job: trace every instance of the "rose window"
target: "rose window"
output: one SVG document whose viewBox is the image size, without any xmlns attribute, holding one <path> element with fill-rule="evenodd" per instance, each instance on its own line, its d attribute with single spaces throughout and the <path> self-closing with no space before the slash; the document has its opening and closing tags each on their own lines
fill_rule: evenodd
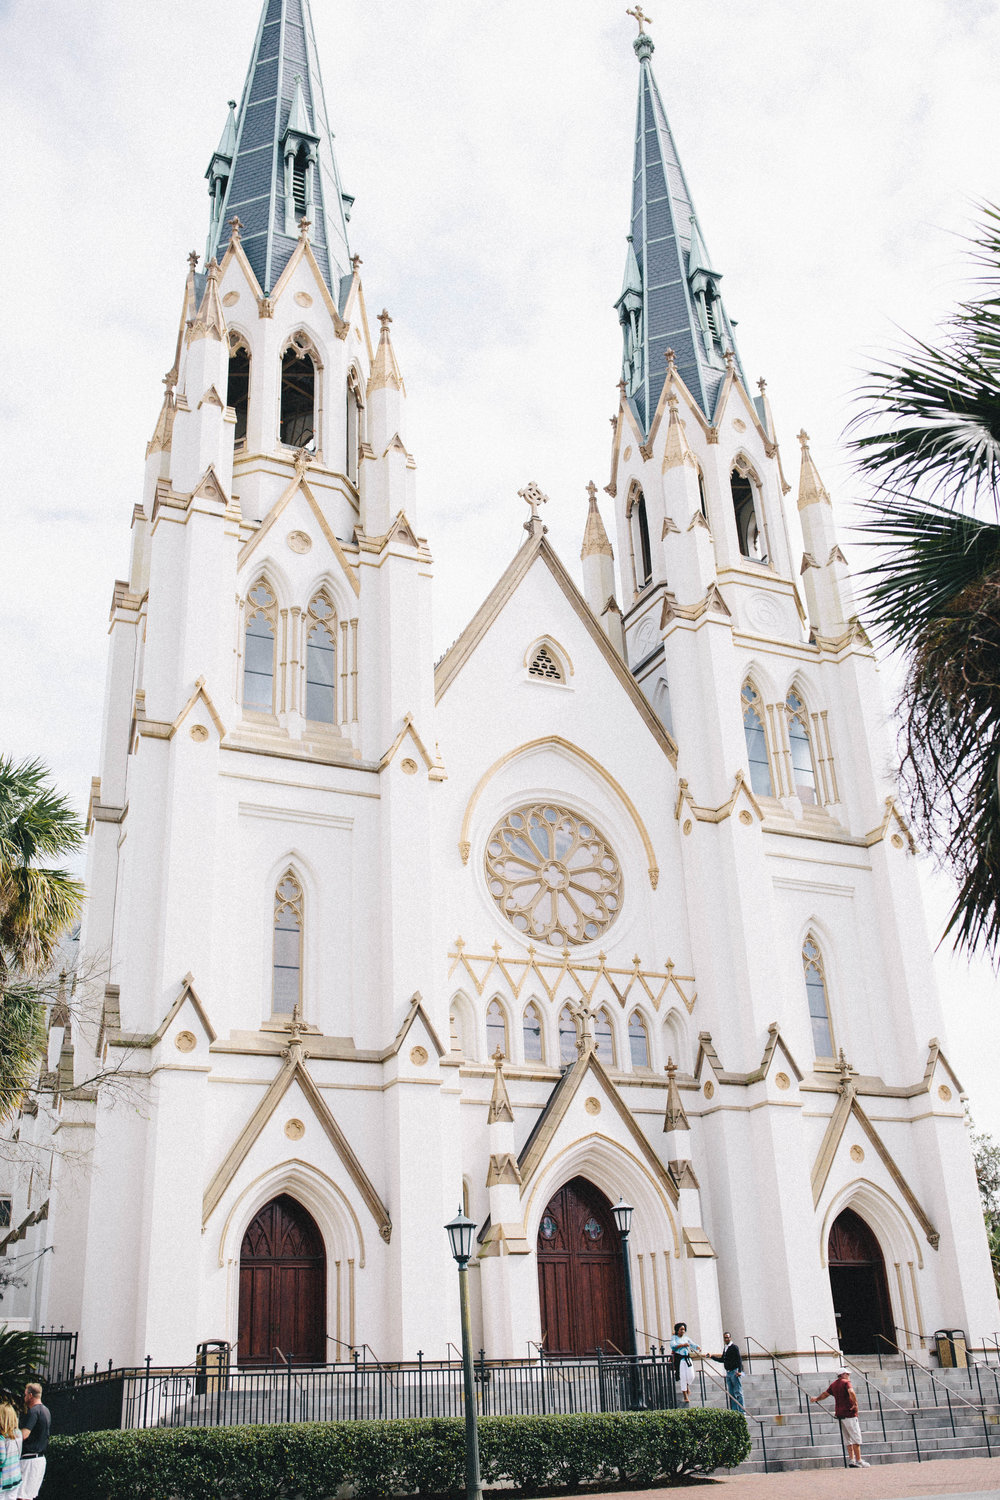
<svg viewBox="0 0 1000 1500">
<path fill-rule="evenodd" d="M 595 940 L 614 921 L 622 900 L 622 876 L 619 862 L 603 835 L 589 822 L 552 803 L 513 810 L 493 831 L 486 846 L 485 869 L 489 891 L 501 911 L 520 933 L 558 947 Z"/>
</svg>

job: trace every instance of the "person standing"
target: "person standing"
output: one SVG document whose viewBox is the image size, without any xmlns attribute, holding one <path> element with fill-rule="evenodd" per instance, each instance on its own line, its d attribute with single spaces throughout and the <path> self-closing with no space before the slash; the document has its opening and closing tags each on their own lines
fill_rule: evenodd
<svg viewBox="0 0 1000 1500">
<path fill-rule="evenodd" d="M 723 1364 L 729 1409 L 739 1411 L 745 1415 L 745 1409 L 742 1386 L 742 1375 L 743 1369 L 741 1353 L 738 1345 L 732 1340 L 729 1332 L 724 1332 L 724 1345 L 722 1353 L 717 1356 L 709 1356 L 712 1360 Z"/>
<path fill-rule="evenodd" d="M 825 1391 L 811 1399 L 815 1404 L 830 1395 L 834 1397 L 836 1418 L 840 1421 L 843 1440 L 846 1447 L 850 1467 L 870 1467 L 869 1463 L 860 1457 L 862 1439 L 858 1411 L 857 1396 L 852 1386 L 849 1370 L 845 1367 L 840 1369 L 837 1377 Z"/>
<path fill-rule="evenodd" d="M 21 1483 L 20 1455 L 22 1439 L 18 1428 L 17 1413 L 11 1405 L 5 1403 L 0 1406 L 0 1495 L 11 1497 L 17 1494 Z"/>
<path fill-rule="evenodd" d="M 693 1366 L 692 1361 L 692 1354 L 698 1352 L 698 1346 L 688 1338 L 686 1323 L 679 1322 L 674 1325 L 674 1333 L 670 1341 L 674 1362 L 674 1372 L 677 1389 L 681 1392 L 684 1405 L 690 1405 L 690 1383 Z"/>
<path fill-rule="evenodd" d="M 22 1420 L 20 1431 L 22 1441 L 21 1460 L 22 1479 L 20 1488 L 17 1492 L 18 1500 L 35 1500 L 44 1478 L 46 1463 L 46 1453 L 51 1427 L 51 1416 L 47 1407 L 42 1404 L 42 1386 L 36 1383 L 29 1383 L 24 1391 L 25 1414 Z"/>
</svg>

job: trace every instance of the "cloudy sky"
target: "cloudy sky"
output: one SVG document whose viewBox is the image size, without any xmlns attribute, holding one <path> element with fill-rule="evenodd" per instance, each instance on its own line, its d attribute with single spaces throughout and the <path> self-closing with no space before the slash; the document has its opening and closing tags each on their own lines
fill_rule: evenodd
<svg viewBox="0 0 1000 1500">
<path fill-rule="evenodd" d="M 312 0 L 342 179 L 357 199 L 351 227 L 371 309 L 387 305 L 408 390 L 408 441 L 419 463 L 420 519 L 437 561 L 436 634 L 440 651 L 457 633 L 522 537 L 518 489 L 533 477 L 552 498 L 545 517 L 558 550 L 576 569 L 588 479 L 606 484 L 620 345 L 612 304 L 620 286 L 628 203 L 637 72 L 625 0 L 470 0 Z M 1 745 L 15 755 L 42 755 L 81 809 L 97 763 L 107 615 L 113 579 L 126 571 L 129 520 L 175 337 L 187 251 L 202 248 L 207 224 L 206 166 L 249 61 L 259 0 L 0 0 L 6 186 L 0 247 L 6 288 L 0 381 L 0 630 L 5 647 L 0 689 Z M 1000 17 L 996 0 L 840 0 L 822 7 L 785 0 L 651 0 L 656 71 L 750 378 L 766 375 L 788 470 L 798 470 L 793 435 L 804 425 L 846 528 L 855 490 L 840 440 L 860 372 L 906 330 L 923 336 L 967 285 L 962 243 L 978 201 L 1000 197 L 995 100 Z M 939 957 L 954 1059 L 980 1122 L 1000 1134 L 1000 1011 L 990 970 Z M 932 929 L 940 932 L 948 887 L 927 880 Z"/>
</svg>

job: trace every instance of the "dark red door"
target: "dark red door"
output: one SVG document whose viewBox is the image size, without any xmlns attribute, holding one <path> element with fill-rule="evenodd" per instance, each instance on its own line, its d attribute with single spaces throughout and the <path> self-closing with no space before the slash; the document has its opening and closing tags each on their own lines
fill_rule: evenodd
<svg viewBox="0 0 1000 1500">
<path fill-rule="evenodd" d="M 241 1247 L 238 1356 L 240 1365 L 269 1364 L 293 1357 L 296 1362 L 326 1363 L 326 1258 L 322 1239 L 314 1220 L 297 1201 L 283 1194 L 261 1208 L 246 1231 Z"/>
<path fill-rule="evenodd" d="M 537 1245 L 542 1341 L 547 1354 L 588 1354 L 600 1347 L 609 1353 L 626 1351 L 624 1288 L 620 1239 L 608 1199 L 583 1177 L 572 1179 L 550 1200 L 541 1221 Z"/>
<path fill-rule="evenodd" d="M 832 1224 L 828 1247 L 828 1261 L 833 1299 L 841 1347 L 845 1354 L 886 1353 L 894 1337 L 884 1259 L 878 1243 L 868 1224 L 851 1210 L 844 1210 Z"/>
</svg>

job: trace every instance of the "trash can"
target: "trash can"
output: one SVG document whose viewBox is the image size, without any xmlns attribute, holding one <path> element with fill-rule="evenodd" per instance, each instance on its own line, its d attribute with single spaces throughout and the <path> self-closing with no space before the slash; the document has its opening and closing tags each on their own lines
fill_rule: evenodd
<svg viewBox="0 0 1000 1500">
<path fill-rule="evenodd" d="M 966 1368 L 968 1363 L 967 1354 L 967 1342 L 965 1330 L 937 1330 L 934 1335 L 939 1363 L 942 1368 Z"/>
<path fill-rule="evenodd" d="M 197 1348 L 195 1394 L 202 1394 L 228 1388 L 231 1347 L 228 1342 L 219 1340 L 200 1343 Z"/>
</svg>

